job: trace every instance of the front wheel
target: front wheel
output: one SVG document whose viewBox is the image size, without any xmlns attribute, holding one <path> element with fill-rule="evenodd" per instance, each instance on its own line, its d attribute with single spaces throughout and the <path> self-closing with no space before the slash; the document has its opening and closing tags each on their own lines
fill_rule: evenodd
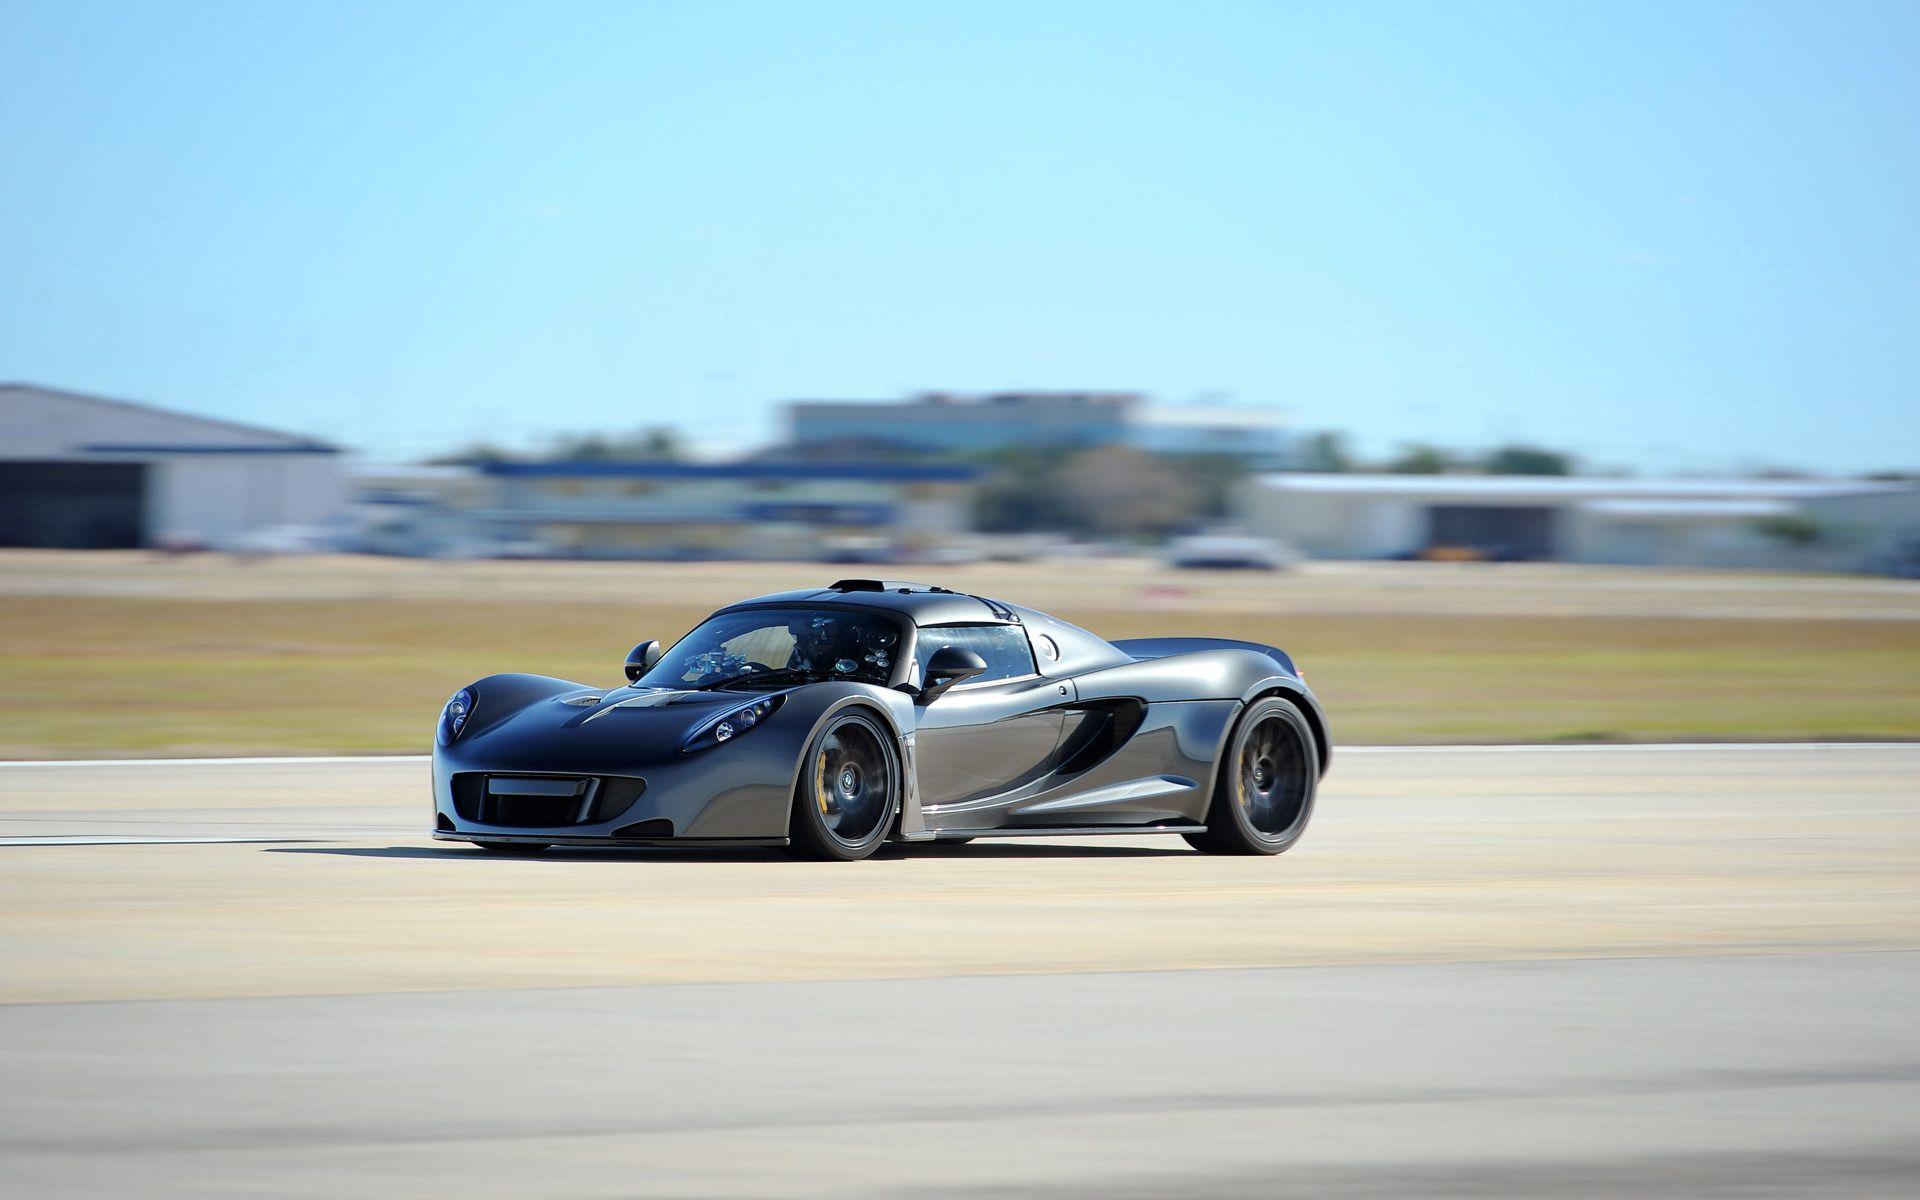
<svg viewBox="0 0 1920 1200">
<path fill-rule="evenodd" d="M 790 850 L 801 857 L 849 861 L 865 858 L 881 845 L 892 825 L 900 794 L 900 766 L 893 736 L 878 718 L 859 711 L 848 711 L 832 718 L 812 742 L 803 763 L 790 822 Z"/>
<path fill-rule="evenodd" d="M 1182 835 L 1195 848 L 1215 854 L 1272 855 L 1285 851 L 1301 837 L 1311 815 L 1319 776 L 1319 757 L 1312 731 L 1300 709 L 1287 699 L 1271 695 L 1254 702 L 1241 716 L 1221 763 L 1204 833 Z"/>
</svg>

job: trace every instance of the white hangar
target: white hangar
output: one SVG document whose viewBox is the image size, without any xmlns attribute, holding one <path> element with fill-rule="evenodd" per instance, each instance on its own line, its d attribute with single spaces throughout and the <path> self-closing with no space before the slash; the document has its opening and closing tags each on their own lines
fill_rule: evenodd
<svg viewBox="0 0 1920 1200">
<path fill-rule="evenodd" d="M 341 512 L 345 489 L 338 448 L 303 436 L 127 402 L 25 384 L 0 384 L 0 546 L 59 548 L 133 548 L 174 542 L 216 545 L 265 530 L 322 525 Z"/>
</svg>

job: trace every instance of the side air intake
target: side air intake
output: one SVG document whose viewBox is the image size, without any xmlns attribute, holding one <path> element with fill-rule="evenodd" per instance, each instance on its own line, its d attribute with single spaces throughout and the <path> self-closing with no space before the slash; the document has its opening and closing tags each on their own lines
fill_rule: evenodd
<svg viewBox="0 0 1920 1200">
<path fill-rule="evenodd" d="M 674 825 L 669 819 L 657 818 L 623 826 L 615 830 L 611 836 L 616 839 L 671 839 L 674 835 Z"/>
</svg>

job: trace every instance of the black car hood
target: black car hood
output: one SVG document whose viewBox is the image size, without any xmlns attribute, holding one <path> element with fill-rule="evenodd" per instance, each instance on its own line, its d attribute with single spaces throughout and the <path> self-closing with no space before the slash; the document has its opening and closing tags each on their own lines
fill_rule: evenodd
<svg viewBox="0 0 1920 1200">
<path fill-rule="evenodd" d="M 455 743 L 458 750 L 512 760 L 540 760 L 577 755 L 590 760 L 609 752 L 644 761 L 678 755 L 686 738 L 719 714 L 769 694 L 759 690 L 684 690 L 628 686 L 609 690 L 581 687 L 529 699 L 511 711 L 488 713 L 488 691 L 483 681 L 475 711 L 475 725 Z"/>
</svg>

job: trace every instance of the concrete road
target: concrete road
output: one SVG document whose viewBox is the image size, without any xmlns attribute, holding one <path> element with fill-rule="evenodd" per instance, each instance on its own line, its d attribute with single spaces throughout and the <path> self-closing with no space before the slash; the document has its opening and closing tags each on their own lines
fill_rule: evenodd
<svg viewBox="0 0 1920 1200">
<path fill-rule="evenodd" d="M 1309 839 L 1280 860 L 1211 860 L 1154 840 L 998 843 L 895 853 L 866 865 L 803 864 L 761 854 L 575 853 L 507 861 L 426 840 L 420 763 L 0 767 L 0 1179 L 7 1194 L 722 1195 L 1900 1195 L 1920 1188 L 1920 746 L 1374 751 L 1340 756 Z"/>
</svg>

